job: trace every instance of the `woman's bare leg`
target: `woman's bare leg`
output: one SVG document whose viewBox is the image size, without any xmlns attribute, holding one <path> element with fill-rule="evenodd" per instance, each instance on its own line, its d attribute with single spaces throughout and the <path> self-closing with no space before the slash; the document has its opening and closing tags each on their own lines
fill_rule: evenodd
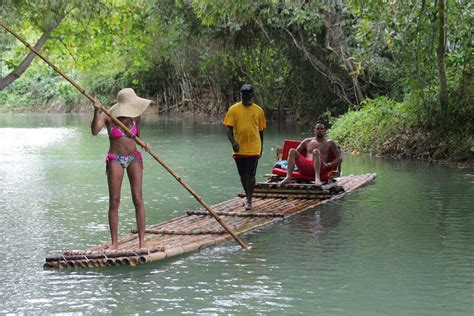
<svg viewBox="0 0 474 316">
<path fill-rule="evenodd" d="M 144 236 L 145 238 L 145 211 L 142 190 L 142 184 L 143 172 L 141 162 L 139 158 L 135 158 L 132 163 L 128 166 L 127 171 L 131 188 L 132 198 L 134 204 L 136 215 L 136 219 L 138 231 L 139 239 L 139 248 L 145 248 Z"/>
<path fill-rule="evenodd" d="M 123 168 L 120 164 L 114 161 L 109 161 L 107 169 L 107 173 L 109 193 L 109 210 L 108 215 L 110 232 L 111 236 L 111 246 L 108 248 L 114 250 L 118 248 L 118 212 L 120 204 L 121 192 L 121 187 L 124 173 Z"/>
</svg>

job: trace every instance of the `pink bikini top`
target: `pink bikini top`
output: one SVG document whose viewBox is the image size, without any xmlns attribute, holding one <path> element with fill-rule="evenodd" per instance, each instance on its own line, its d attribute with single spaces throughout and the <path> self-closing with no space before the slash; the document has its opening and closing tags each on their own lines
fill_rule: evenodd
<svg viewBox="0 0 474 316">
<path fill-rule="evenodd" d="M 111 138 L 119 139 L 120 138 L 125 136 L 131 138 L 131 135 L 123 131 L 118 127 L 116 125 L 112 124 L 111 129 L 109 136 Z M 130 129 L 131 134 L 135 136 L 138 132 L 137 127 L 135 121 L 132 120 L 132 125 Z"/>
</svg>

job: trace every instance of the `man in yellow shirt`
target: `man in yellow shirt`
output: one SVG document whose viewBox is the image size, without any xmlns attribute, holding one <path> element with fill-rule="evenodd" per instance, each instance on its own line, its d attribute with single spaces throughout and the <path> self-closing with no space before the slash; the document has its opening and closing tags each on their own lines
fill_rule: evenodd
<svg viewBox="0 0 474 316">
<path fill-rule="evenodd" d="M 233 105 L 229 108 L 223 123 L 227 126 L 227 136 L 232 145 L 233 151 L 233 157 L 236 163 L 242 185 L 246 194 L 246 198 L 244 205 L 246 210 L 252 209 L 252 197 L 255 185 L 255 177 L 258 161 L 262 154 L 263 146 L 263 130 L 266 126 L 265 114 L 262 108 L 253 102 L 254 88 L 249 84 L 244 84 L 240 89 L 241 101 Z"/>
</svg>

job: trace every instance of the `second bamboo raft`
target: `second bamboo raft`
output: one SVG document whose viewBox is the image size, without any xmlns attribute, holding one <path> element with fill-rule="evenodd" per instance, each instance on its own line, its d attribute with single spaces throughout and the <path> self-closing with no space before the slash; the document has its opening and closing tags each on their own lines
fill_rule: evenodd
<svg viewBox="0 0 474 316">
<path fill-rule="evenodd" d="M 69 267 L 84 268 L 127 265 L 131 266 L 164 259 L 181 254 L 194 251 L 223 242 L 232 237 L 203 209 L 188 211 L 186 215 L 161 223 L 147 227 L 145 241 L 147 248 L 143 250 L 137 250 L 138 242 L 138 236 L 135 230 L 119 239 L 119 249 L 112 251 L 107 249 L 108 244 L 103 244 L 81 251 L 66 251 L 60 256 L 49 257 L 45 259 L 44 268 L 60 269 Z M 239 197 L 211 206 L 237 234 L 243 234 L 283 219 L 332 200 L 340 198 L 362 186 L 371 182 L 377 177 L 375 173 L 355 176 L 346 176 L 338 178 L 335 184 L 344 190 L 332 195 L 326 191 L 306 185 L 291 185 L 281 188 L 270 183 L 261 183 L 257 186 L 254 194 L 253 207 L 252 211 L 245 211 L 242 206 L 243 199 Z"/>
</svg>

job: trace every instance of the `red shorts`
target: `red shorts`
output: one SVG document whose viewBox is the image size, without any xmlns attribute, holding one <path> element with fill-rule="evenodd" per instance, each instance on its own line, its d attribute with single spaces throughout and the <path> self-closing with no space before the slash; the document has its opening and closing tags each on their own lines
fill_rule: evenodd
<svg viewBox="0 0 474 316">
<path fill-rule="evenodd" d="M 312 159 L 309 159 L 302 155 L 298 152 L 296 152 L 295 163 L 295 164 L 298 168 L 298 170 L 300 174 L 308 177 L 313 177 L 315 176 L 315 172 Z M 333 169 L 331 168 L 327 168 L 321 161 L 320 170 L 320 180 L 325 180 L 329 179 L 330 174 Z"/>
</svg>

